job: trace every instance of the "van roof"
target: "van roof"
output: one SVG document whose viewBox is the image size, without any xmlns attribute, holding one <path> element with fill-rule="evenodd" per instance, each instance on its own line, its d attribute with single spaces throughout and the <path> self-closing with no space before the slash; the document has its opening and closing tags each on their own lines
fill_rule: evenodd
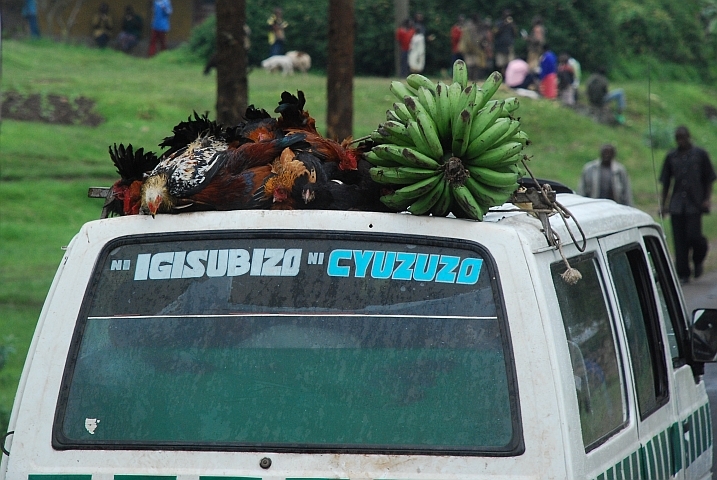
<svg viewBox="0 0 717 480">
<path fill-rule="evenodd" d="M 564 220 L 557 212 L 549 216 L 551 228 L 557 233 L 563 244 L 572 243 L 571 234 L 579 243 L 582 238 L 581 229 L 586 238 L 597 238 L 631 228 L 652 225 L 657 225 L 652 217 L 639 209 L 619 204 L 611 200 L 603 199 L 593 199 L 574 194 L 558 194 L 556 200 L 571 217 Z M 492 209 L 485 217 L 484 221 L 498 224 L 518 230 L 522 240 L 530 243 L 531 250 L 535 251 L 547 247 L 547 241 L 542 232 L 542 224 L 534 215 L 528 215 L 511 204 L 506 204 L 501 207 Z"/>
<path fill-rule="evenodd" d="M 536 251 L 549 247 L 540 219 L 509 203 L 493 208 L 484 218 L 483 222 L 450 218 L 417 217 L 409 214 L 345 211 L 295 210 L 270 211 L 266 210 L 218 211 L 158 215 L 154 218 L 143 215 L 136 215 L 103 219 L 90 222 L 83 227 L 83 234 L 102 243 L 117 237 L 143 234 L 158 235 L 176 232 L 240 229 L 250 224 L 253 229 L 266 220 L 267 228 L 273 229 L 282 228 L 308 230 L 362 229 L 366 227 L 373 232 L 426 234 L 427 229 L 441 236 L 458 221 L 463 229 L 467 222 L 482 224 L 477 228 L 490 230 L 492 235 L 502 231 L 507 234 L 518 235 L 530 250 Z M 571 235 L 578 242 L 582 241 L 581 230 L 587 238 L 595 238 L 638 226 L 657 225 L 650 215 L 635 208 L 624 206 L 609 200 L 588 198 L 573 194 L 561 193 L 556 196 L 557 202 L 571 218 L 564 219 L 556 212 L 549 215 L 550 224 L 564 245 L 572 243 Z M 378 219 L 389 220 L 383 223 Z M 463 236 L 455 230 L 457 236 Z"/>
</svg>

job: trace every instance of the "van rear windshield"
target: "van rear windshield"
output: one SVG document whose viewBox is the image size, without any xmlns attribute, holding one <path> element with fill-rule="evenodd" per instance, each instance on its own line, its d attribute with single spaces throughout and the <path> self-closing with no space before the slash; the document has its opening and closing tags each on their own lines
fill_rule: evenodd
<svg viewBox="0 0 717 480">
<path fill-rule="evenodd" d="M 494 267 L 483 249 L 474 244 L 447 244 L 397 237 L 300 236 L 227 234 L 209 238 L 125 239 L 108 247 L 99 261 L 76 328 L 57 411 L 53 439 L 55 448 L 159 448 L 310 452 L 353 452 L 511 455 L 523 447 L 507 328 L 499 306 Z"/>
</svg>

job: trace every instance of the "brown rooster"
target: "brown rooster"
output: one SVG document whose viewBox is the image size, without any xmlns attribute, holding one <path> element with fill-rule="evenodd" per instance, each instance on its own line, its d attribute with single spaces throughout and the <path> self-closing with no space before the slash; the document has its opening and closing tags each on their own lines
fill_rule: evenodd
<svg viewBox="0 0 717 480">
<path fill-rule="evenodd" d="M 293 209 L 300 205 L 300 199 L 303 186 L 308 182 L 316 182 L 316 169 L 309 170 L 303 162 L 296 158 L 296 154 L 290 149 L 286 148 L 276 160 L 271 165 L 272 172 L 274 176 L 267 181 L 265 188 L 265 192 L 268 198 L 272 199 L 272 209 Z"/>
</svg>

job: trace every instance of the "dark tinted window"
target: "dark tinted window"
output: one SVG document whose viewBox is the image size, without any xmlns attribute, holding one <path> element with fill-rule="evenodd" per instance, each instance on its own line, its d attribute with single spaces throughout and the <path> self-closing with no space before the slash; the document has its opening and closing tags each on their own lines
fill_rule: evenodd
<svg viewBox="0 0 717 480">
<path fill-rule="evenodd" d="M 662 312 L 662 316 L 667 334 L 669 348 L 674 365 L 678 367 L 685 363 L 684 344 L 687 338 L 686 324 L 683 311 L 680 303 L 675 284 L 670 274 L 669 261 L 660 241 L 655 237 L 645 235 L 644 239 L 653 276 L 657 289 L 657 299 L 659 308 Z"/>
<path fill-rule="evenodd" d="M 85 445 L 215 447 L 301 451 L 312 450 L 339 451 L 514 452 L 520 443 L 518 412 L 505 326 L 498 312 L 489 261 L 477 249 L 361 239 L 231 238 L 122 244 L 113 249 L 98 266 L 96 288 L 89 292 L 86 313 L 80 320 L 76 335 L 77 359 L 66 372 L 66 396 L 61 399 L 55 433 L 59 448 Z"/>
<path fill-rule="evenodd" d="M 561 276 L 566 267 L 562 262 L 552 265 L 552 275 L 564 325 L 571 360 L 580 416 L 582 436 L 586 449 L 593 447 L 621 428 L 626 423 L 626 403 L 613 326 L 597 262 L 591 257 L 584 257 L 580 259 L 570 259 L 570 265 L 581 273 L 582 279 L 572 285 L 565 282 Z"/>
<path fill-rule="evenodd" d="M 666 402 L 668 394 L 666 366 L 660 327 L 646 260 L 639 245 L 628 249 L 609 252 L 609 260 L 618 299 L 618 305 L 622 316 L 628 343 L 630 357 L 634 376 L 640 414 L 644 418 Z"/>
</svg>

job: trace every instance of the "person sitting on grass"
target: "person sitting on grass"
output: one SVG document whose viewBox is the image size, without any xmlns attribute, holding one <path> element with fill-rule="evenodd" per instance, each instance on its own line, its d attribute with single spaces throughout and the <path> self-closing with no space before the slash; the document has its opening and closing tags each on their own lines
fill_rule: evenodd
<svg viewBox="0 0 717 480">
<path fill-rule="evenodd" d="M 626 107 L 626 101 L 625 94 L 623 89 L 618 89 L 608 90 L 609 84 L 606 74 L 605 68 L 599 67 L 597 72 L 590 76 L 586 84 L 587 94 L 590 105 L 599 109 L 601 109 L 611 102 L 615 102 L 615 118 L 619 124 L 625 124 L 625 118 L 623 114 Z"/>
</svg>

